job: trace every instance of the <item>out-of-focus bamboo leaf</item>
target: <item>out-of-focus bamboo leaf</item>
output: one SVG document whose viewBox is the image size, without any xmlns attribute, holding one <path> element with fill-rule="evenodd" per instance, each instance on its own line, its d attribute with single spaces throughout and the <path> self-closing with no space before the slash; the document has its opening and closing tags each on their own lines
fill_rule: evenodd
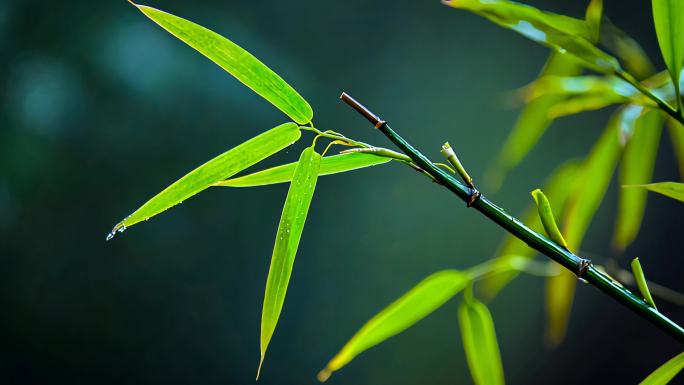
<svg viewBox="0 0 684 385">
<path fill-rule="evenodd" d="M 313 116 L 313 112 L 309 104 L 289 85 L 278 75 L 248 52 L 231 41 L 216 33 L 199 25 L 187 20 L 148 6 L 134 4 L 141 12 L 170 33 L 190 46 L 217 64 L 259 95 L 271 103 L 299 124 L 304 124 L 310 122 Z"/>
<path fill-rule="evenodd" d="M 550 203 L 544 193 L 539 189 L 534 189 L 531 193 L 536 203 L 540 219 L 547 235 L 552 240 L 567 249 L 567 244 L 560 231 L 556 223 Z"/>
<path fill-rule="evenodd" d="M 554 105 L 549 107 L 547 113 L 549 118 L 554 120 L 561 117 L 577 114 L 583 112 L 597 110 L 616 104 L 621 104 L 625 102 L 625 98 L 619 95 L 613 94 L 605 94 L 601 95 L 593 94 L 580 94 L 560 101 Z M 648 104 L 653 104 L 648 101 L 645 102 Z"/>
<path fill-rule="evenodd" d="M 480 15 L 503 27 L 511 29 L 534 41 L 547 46 L 563 54 L 569 54 L 580 60 L 586 68 L 590 68 L 598 72 L 610 74 L 620 70 L 620 66 L 617 60 L 601 50 L 591 43 L 595 35 L 585 21 L 565 16 L 542 11 L 530 6 L 506 0 L 441 0 L 444 4 L 456 8 L 462 8 Z"/>
<path fill-rule="evenodd" d="M 532 100 L 524 107 L 504 144 L 495 164 L 494 169 L 489 172 L 488 178 L 494 188 L 498 188 L 507 172 L 517 166 L 521 161 L 537 143 L 552 121 L 547 112 L 549 108 L 564 99 L 557 95 L 545 95 Z M 557 53 L 552 53 L 540 75 L 540 78 L 551 76 L 573 76 L 581 73 L 581 67 L 576 60 L 570 56 Z"/>
<path fill-rule="evenodd" d="M 638 385 L 664 385 L 669 383 L 684 367 L 684 352 L 683 352 L 669 360 L 653 372 Z"/>
<path fill-rule="evenodd" d="M 260 347 L 261 355 L 259 366 L 260 371 L 268 346 L 278 321 L 283 305 L 299 243 L 315 188 L 321 161 L 321 157 L 312 147 L 308 147 L 302 153 L 295 169 L 282 212 L 278 228 L 266 285 L 262 314 Z"/>
<path fill-rule="evenodd" d="M 678 165 L 680 174 L 680 179 L 684 182 L 684 127 L 680 123 L 673 120 L 674 119 L 668 119 L 668 128 L 670 133 L 670 137 L 676 157 L 678 161 Z"/>
<path fill-rule="evenodd" d="M 603 14 L 603 0 L 591 0 L 586 10 L 585 15 L 585 19 L 588 25 L 590 31 L 591 37 L 590 41 L 596 42 L 599 41 L 601 27 Z"/>
<path fill-rule="evenodd" d="M 552 211 L 555 217 L 559 217 L 563 211 L 568 197 L 571 191 L 568 187 L 568 181 L 576 180 L 579 167 L 579 162 L 572 160 L 563 164 L 554 170 L 545 183 L 543 187 L 550 201 Z M 503 261 L 514 258 L 522 258 L 531 259 L 538 253 L 519 239 L 509 234 L 506 237 L 501 248 L 497 253 L 499 259 Z M 481 288 L 482 294 L 488 299 L 492 299 L 497 295 L 500 290 L 519 274 L 519 271 L 511 270 L 492 275 L 486 276 L 479 281 L 478 288 Z M 531 205 L 521 217 L 524 223 L 532 229 L 539 232 L 543 229 L 535 206 Z"/>
<path fill-rule="evenodd" d="M 664 116 L 656 109 L 643 114 L 636 120 L 634 132 L 631 138 L 626 144 L 619 170 L 619 180 L 622 185 L 644 184 L 650 182 L 652 177 L 664 120 Z M 635 239 L 641 225 L 645 209 L 647 197 L 647 191 L 640 189 L 619 189 L 618 212 L 613 244 L 620 253 Z"/>
<path fill-rule="evenodd" d="M 475 384 L 480 385 L 491 385 L 504 384 L 504 373 L 493 320 L 488 308 L 482 303 L 473 298 L 463 300 L 458 309 L 459 323 L 465 352 L 470 372 Z"/>
<path fill-rule="evenodd" d="M 530 100 L 545 95 L 558 95 L 567 96 L 588 94 L 601 95 L 615 95 L 623 97 L 625 99 L 637 96 L 639 94 L 635 87 L 628 83 L 616 77 L 582 76 L 545 76 L 540 78 L 528 87 L 528 91 L 526 95 Z"/>
<path fill-rule="evenodd" d="M 674 199 L 684 202 L 684 183 L 668 182 L 660 182 L 648 184 L 638 185 L 622 186 L 628 188 L 635 188 L 644 189 L 661 194 Z"/>
<path fill-rule="evenodd" d="M 634 258 L 631 264 L 632 271 L 639 290 L 642 295 L 644 301 L 654 308 L 657 308 L 654 301 L 648 288 L 647 282 L 641 265 L 638 258 Z"/>
<path fill-rule="evenodd" d="M 453 270 L 448 270 L 435 273 L 426 278 L 408 292 L 384 309 L 365 324 L 344 346 L 318 375 L 319 381 L 325 381 L 333 372 L 338 370 L 350 362 L 357 355 L 370 348 L 405 330 L 431 313 L 463 289 L 470 279 L 467 273 Z"/>
<path fill-rule="evenodd" d="M 138 209 L 114 227 L 108 238 L 139 222 L 146 220 L 187 199 L 216 183 L 237 173 L 251 166 L 296 142 L 300 138 L 301 133 L 297 125 L 293 123 L 285 123 L 259 135 L 216 157 L 192 171 L 149 200 Z"/>
<path fill-rule="evenodd" d="M 654 23 L 659 44 L 663 57 L 674 83 L 675 91 L 675 95 L 679 95 L 679 86 L 680 72 L 684 63 L 684 45 L 681 40 L 684 35 L 684 3 L 680 0 L 653 0 L 652 3 Z M 681 97 L 677 97 L 677 106 L 681 111 Z"/>
<path fill-rule="evenodd" d="M 604 16 L 601 25 L 601 30 L 599 42 L 610 51 L 619 58 L 621 62 L 629 73 L 633 74 L 638 79 L 643 79 L 653 74 L 654 67 L 649 58 L 637 41 L 633 39 L 626 33 L 613 24 L 609 19 Z"/>
<path fill-rule="evenodd" d="M 622 147 L 619 142 L 617 132 L 621 123 L 622 113 L 618 112 L 611 120 L 608 126 L 583 163 L 573 183 L 571 195 L 568 200 L 563 218 L 563 234 L 570 249 L 575 251 L 579 249 L 583 238 L 590 223 L 604 196 L 616 166 Z M 564 270 L 558 275 L 547 279 L 546 295 L 547 325 L 546 340 L 552 346 L 558 345 L 564 338 L 571 308 L 577 279 L 573 273 Z"/>
<path fill-rule="evenodd" d="M 221 181 L 214 184 L 214 186 L 233 187 L 245 187 L 260 186 L 287 182 L 291 181 L 295 169 L 298 163 L 293 162 L 242 176 Z M 385 163 L 389 162 L 391 159 L 370 154 L 358 153 L 349 153 L 346 154 L 323 157 L 320 165 L 319 176 L 339 173 L 349 171 Z"/>
</svg>

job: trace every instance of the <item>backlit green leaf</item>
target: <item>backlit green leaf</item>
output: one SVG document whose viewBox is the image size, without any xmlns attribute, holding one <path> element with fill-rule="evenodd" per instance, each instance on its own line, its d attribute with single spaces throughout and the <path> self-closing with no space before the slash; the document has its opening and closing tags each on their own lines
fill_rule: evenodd
<svg viewBox="0 0 684 385">
<path fill-rule="evenodd" d="M 600 34 L 603 14 L 603 0 L 591 0 L 586 10 L 585 15 L 585 19 L 588 25 L 591 35 L 591 39 L 588 40 L 595 42 L 599 41 Z"/>
<path fill-rule="evenodd" d="M 344 346 L 318 375 L 319 381 L 325 381 L 333 372 L 338 370 L 350 362 L 357 355 L 370 348 L 405 330 L 431 313 L 463 289 L 469 281 L 469 276 L 465 273 L 453 270 L 447 270 L 435 273 L 426 278 L 408 292 L 384 309 L 365 324 Z"/>
<path fill-rule="evenodd" d="M 463 301 L 458 308 L 459 323 L 465 352 L 470 372 L 475 384 L 480 385 L 491 385 L 504 384 L 504 373 L 493 320 L 488 308 L 482 303 L 473 298 Z"/>
<path fill-rule="evenodd" d="M 600 44 L 617 56 L 628 72 L 632 74 L 639 80 L 643 79 L 653 74 L 654 67 L 648 56 L 638 42 L 616 26 L 608 19 L 604 18 L 601 23 Z"/>
<path fill-rule="evenodd" d="M 133 4 L 148 17 L 170 33 L 190 46 L 217 64 L 259 95 L 271 103 L 299 124 L 305 124 L 311 121 L 313 112 L 309 104 L 289 85 L 279 76 L 248 52 L 231 41 L 212 31 L 192 22 L 148 6 Z"/>
<path fill-rule="evenodd" d="M 673 120 L 674 119 L 668 119 L 668 127 L 672 144 L 678 163 L 679 170 L 680 174 L 680 179 L 684 182 L 684 127 L 680 123 Z"/>
<path fill-rule="evenodd" d="M 647 282 L 641 265 L 638 258 L 634 258 L 631 264 L 632 271 L 639 290 L 643 297 L 644 301 L 654 308 L 656 308 L 654 301 L 648 288 Z"/>
<path fill-rule="evenodd" d="M 247 187 L 267 185 L 287 182 L 291 181 L 297 162 L 287 164 L 278 166 L 243 176 L 225 180 L 214 184 L 214 186 L 235 187 Z M 323 175 L 327 175 L 349 171 L 389 162 L 391 159 L 369 154 L 361 153 L 349 153 L 346 154 L 323 157 L 320 165 L 319 176 Z"/>
<path fill-rule="evenodd" d="M 651 181 L 664 121 L 664 116 L 658 110 L 653 110 L 642 115 L 636 120 L 634 133 L 625 148 L 619 170 L 619 180 L 621 185 L 643 184 Z M 615 248 L 621 253 L 635 239 L 640 227 L 646 206 L 647 192 L 641 189 L 619 189 L 618 212 L 613 243 Z"/>
<path fill-rule="evenodd" d="M 664 385 L 669 383 L 684 367 L 684 352 L 683 352 L 669 360 L 653 372 L 638 385 Z"/>
<path fill-rule="evenodd" d="M 567 245 L 556 223 L 551 206 L 547 198 L 540 189 L 534 189 L 531 193 L 536 203 L 539 216 L 546 233 L 549 237 L 552 240 L 567 249 Z"/>
<path fill-rule="evenodd" d="M 586 67 L 602 73 L 613 73 L 621 69 L 617 60 L 595 46 L 592 42 L 596 35 L 585 21 L 565 16 L 542 11 L 530 6 L 506 0 L 441 0 L 445 4 L 452 7 L 465 9 L 480 15 L 503 27 L 511 29 L 534 41 L 547 46 L 563 54 L 569 54 L 580 60 Z"/>
<path fill-rule="evenodd" d="M 684 2 L 680 0 L 652 0 L 653 16 L 657 37 L 662 54 L 671 76 L 675 87 L 675 94 L 679 96 L 679 86 L 680 72 L 684 63 L 684 45 L 682 39 L 684 35 Z M 681 98 L 677 96 L 677 107 L 681 110 Z"/>
<path fill-rule="evenodd" d="M 266 351 L 275 329 L 282 309 L 298 247 L 315 188 L 321 161 L 321 157 L 312 147 L 308 147 L 302 153 L 295 169 L 282 212 L 278 228 L 266 285 L 262 314 L 260 346 L 261 356 L 259 366 L 260 371 Z"/>
<path fill-rule="evenodd" d="M 655 183 L 639 185 L 624 186 L 622 187 L 629 188 L 640 188 L 655 192 L 680 201 L 684 201 L 684 183 L 668 182 L 658 182 L 660 183 Z"/>
<path fill-rule="evenodd" d="M 110 238 L 118 231 L 122 231 L 139 222 L 146 220 L 187 199 L 216 183 L 233 175 L 251 166 L 296 142 L 300 138 L 301 133 L 297 125 L 293 123 L 285 123 L 261 134 L 216 157 L 187 174 L 155 196 L 113 228 Z"/>
</svg>

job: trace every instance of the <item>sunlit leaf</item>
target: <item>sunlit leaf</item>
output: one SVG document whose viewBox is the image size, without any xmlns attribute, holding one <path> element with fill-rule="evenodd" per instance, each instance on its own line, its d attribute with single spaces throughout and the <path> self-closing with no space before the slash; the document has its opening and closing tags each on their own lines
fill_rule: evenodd
<svg viewBox="0 0 684 385">
<path fill-rule="evenodd" d="M 669 383 L 684 367 L 684 352 L 683 352 L 669 360 L 653 372 L 638 385 L 664 385 Z"/>
<path fill-rule="evenodd" d="M 297 162 L 287 164 L 278 166 L 243 176 L 225 180 L 214 184 L 214 186 L 235 187 L 247 187 L 267 185 L 287 182 L 291 181 Z M 391 159 L 370 154 L 358 153 L 350 153 L 346 154 L 323 157 L 320 166 L 319 175 L 327 175 L 349 171 L 389 162 Z"/>
<path fill-rule="evenodd" d="M 461 303 L 458 310 L 459 322 L 466 357 L 471 375 L 476 385 L 491 385 L 504 384 L 504 373 L 493 320 L 488 308 L 482 303 L 473 298 L 468 298 Z"/>
<path fill-rule="evenodd" d="M 585 21 L 540 10 L 530 6 L 506 0 L 441 0 L 444 4 L 456 8 L 462 8 L 480 15 L 503 27 L 511 29 L 532 40 L 549 47 L 561 53 L 572 55 L 581 61 L 585 67 L 604 73 L 613 73 L 621 69 L 618 60 L 599 49 L 591 42 L 595 35 Z"/>
<path fill-rule="evenodd" d="M 682 41 L 682 36 L 684 36 L 684 2 L 680 0 L 652 0 L 653 16 L 656 32 L 659 44 L 663 57 L 674 83 L 675 89 L 675 94 L 679 96 L 679 86 L 680 72 L 684 63 L 684 45 Z M 678 109 L 681 109 L 681 97 L 676 97 Z"/>
<path fill-rule="evenodd" d="M 574 180 L 577 176 L 577 172 L 579 168 L 579 162 L 573 160 L 565 163 L 554 170 L 545 183 L 543 188 L 551 204 L 551 208 L 555 217 L 559 217 L 563 211 L 568 197 L 571 191 L 568 187 L 568 181 Z M 521 240 L 509 234 L 507 235 L 501 248 L 497 253 L 499 259 L 504 261 L 513 258 L 525 258 L 530 259 L 536 255 L 537 251 L 531 248 Z M 482 289 L 482 294 L 488 299 L 494 298 L 500 290 L 519 274 L 519 271 L 511 270 L 493 275 L 486 276 L 479 282 L 478 287 Z M 524 223 L 533 230 L 540 232 L 543 228 L 535 205 L 531 205 L 521 217 Z"/>
<path fill-rule="evenodd" d="M 233 175 L 251 166 L 296 142 L 300 138 L 301 133 L 297 125 L 293 123 L 285 123 L 261 134 L 216 157 L 187 174 L 152 198 L 129 216 L 115 226 L 110 236 L 139 222 L 146 220 L 187 199 L 216 183 Z"/>
<path fill-rule="evenodd" d="M 539 189 L 536 189 L 531 192 L 537 206 L 539 216 L 546 233 L 550 239 L 567 249 L 567 244 L 560 231 L 556 223 L 551 205 L 543 192 Z"/>
<path fill-rule="evenodd" d="M 452 270 L 447 270 L 432 274 L 390 305 L 384 309 L 370 320 L 354 335 L 318 375 L 319 381 L 325 381 L 333 372 L 338 370 L 350 362 L 357 355 L 370 348 L 405 330 L 431 313 L 442 305 L 465 287 L 469 280 L 469 276 L 463 272 Z"/>
<path fill-rule="evenodd" d="M 638 79 L 643 79 L 653 74 L 654 67 L 648 56 L 638 42 L 633 39 L 626 33 L 617 27 L 608 19 L 604 17 L 601 24 L 600 44 L 617 56 L 628 72 L 632 74 Z"/>
<path fill-rule="evenodd" d="M 679 170 L 680 174 L 680 179 L 684 182 L 684 127 L 680 123 L 673 120 L 674 119 L 668 119 L 668 127 L 672 144 L 678 163 Z"/>
<path fill-rule="evenodd" d="M 647 282 L 644 274 L 643 269 L 640 263 L 639 258 L 634 258 L 631 264 L 632 271 L 639 290 L 642 295 L 644 301 L 654 308 L 656 308 L 655 303 L 648 288 Z"/>
<path fill-rule="evenodd" d="M 577 114 L 583 112 L 602 109 L 615 104 L 621 104 L 625 102 L 625 97 L 611 93 L 602 95 L 594 94 L 581 94 L 564 99 L 549 107 L 547 112 L 549 119 L 557 119 L 561 117 Z M 647 101 L 647 104 L 653 104 Z"/>
<path fill-rule="evenodd" d="M 308 147 L 302 153 L 295 169 L 282 212 L 278 228 L 266 285 L 262 313 L 260 346 L 261 356 L 259 366 L 260 371 L 270 341 L 281 313 L 291 274 L 296 254 L 316 184 L 322 156 L 315 152 L 313 147 Z"/>
<path fill-rule="evenodd" d="M 684 183 L 668 182 L 661 182 L 655 183 L 639 185 L 622 186 L 626 188 L 631 188 L 644 189 L 661 194 L 674 199 L 684 202 Z"/>
<path fill-rule="evenodd" d="M 602 96 L 617 95 L 625 99 L 638 95 L 636 88 L 624 81 L 616 77 L 610 76 L 603 77 L 597 76 L 551 76 L 543 76 L 529 86 L 526 96 L 531 99 L 550 94 L 568 96 L 590 94 Z"/>
<path fill-rule="evenodd" d="M 618 130 L 621 123 L 622 113 L 618 112 L 610 121 L 607 128 L 598 140 L 583 163 L 573 183 L 569 188 L 572 189 L 571 196 L 568 200 L 562 222 L 563 235 L 570 249 L 576 252 L 581 246 L 582 241 L 589 225 L 595 213 L 602 201 L 616 166 L 622 147 L 618 139 Z M 571 272 L 564 270 L 558 275 L 547 279 L 546 295 L 547 325 L 546 340 L 552 346 L 558 345 L 564 337 L 567 329 L 567 324 L 573 300 L 577 277 Z"/>
<path fill-rule="evenodd" d="M 655 110 L 643 114 L 636 120 L 634 133 L 627 143 L 621 162 L 619 170 L 619 181 L 621 185 L 643 184 L 651 181 L 664 121 L 664 116 L 659 111 Z M 640 228 L 646 205 L 647 191 L 640 189 L 619 189 L 618 212 L 613 243 L 614 247 L 621 253 L 635 238 Z"/>
<path fill-rule="evenodd" d="M 313 112 L 309 104 L 289 85 L 279 76 L 251 54 L 231 41 L 216 33 L 199 25 L 184 19 L 148 6 L 133 4 L 148 17 L 170 33 L 190 46 L 217 64 L 259 95 L 271 103 L 299 124 L 304 124 L 310 122 L 313 116 Z"/>
<path fill-rule="evenodd" d="M 557 95 L 546 95 L 533 99 L 524 107 L 503 146 L 495 164 L 495 169 L 490 171 L 489 179 L 496 189 L 500 185 L 506 172 L 516 167 L 536 144 L 552 121 L 548 114 L 549 108 L 564 99 Z M 552 52 L 539 78 L 550 76 L 572 76 L 581 73 L 581 67 L 576 60 L 569 56 Z"/>
</svg>

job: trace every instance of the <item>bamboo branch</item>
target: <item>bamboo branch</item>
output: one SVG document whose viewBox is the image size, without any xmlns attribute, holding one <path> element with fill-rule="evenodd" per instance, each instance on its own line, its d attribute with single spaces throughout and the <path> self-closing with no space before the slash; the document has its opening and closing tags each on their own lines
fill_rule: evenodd
<svg viewBox="0 0 684 385">
<path fill-rule="evenodd" d="M 433 178 L 437 182 L 451 191 L 462 200 L 532 248 L 547 256 L 574 273 L 581 279 L 596 287 L 615 300 L 624 305 L 650 322 L 680 342 L 684 344 L 684 329 L 626 289 L 613 282 L 613 280 L 593 266 L 589 260 L 581 258 L 573 253 L 524 225 L 521 221 L 507 213 L 473 188 L 466 187 L 453 177 L 433 164 L 429 159 L 400 136 L 382 119 L 345 93 L 339 96 L 344 102 L 353 108 L 369 121 L 402 151 L 411 158 L 413 162 Z"/>
</svg>

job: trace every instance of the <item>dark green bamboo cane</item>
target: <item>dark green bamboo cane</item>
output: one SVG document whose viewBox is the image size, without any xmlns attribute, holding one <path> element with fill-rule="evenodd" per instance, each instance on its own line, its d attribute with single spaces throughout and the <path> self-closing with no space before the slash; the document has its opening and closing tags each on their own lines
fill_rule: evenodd
<svg viewBox="0 0 684 385">
<path fill-rule="evenodd" d="M 681 343 L 684 343 L 684 329 L 626 289 L 616 284 L 607 276 L 594 267 L 588 260 L 581 258 L 524 225 L 521 221 L 509 214 L 482 195 L 473 188 L 466 187 L 452 176 L 436 166 L 425 156 L 400 136 L 376 115 L 345 93 L 340 98 L 366 118 L 419 166 L 439 183 L 451 191 L 464 201 L 532 248 L 549 257 L 605 293 L 646 319 Z"/>
</svg>

